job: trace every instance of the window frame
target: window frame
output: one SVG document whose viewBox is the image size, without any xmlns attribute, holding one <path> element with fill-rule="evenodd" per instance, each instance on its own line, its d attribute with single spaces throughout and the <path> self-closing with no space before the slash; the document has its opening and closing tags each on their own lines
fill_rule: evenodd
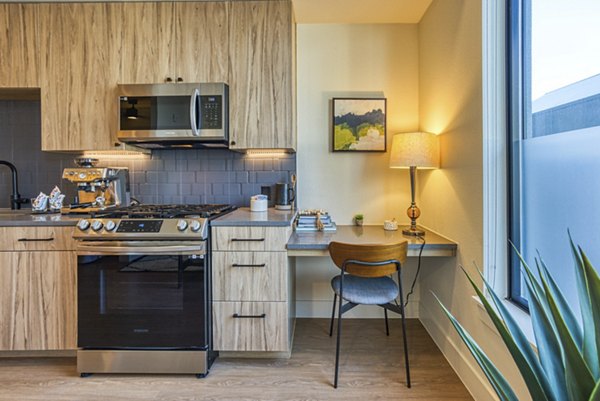
<svg viewBox="0 0 600 401">
<path fill-rule="evenodd" d="M 507 212 L 508 238 L 517 250 L 522 251 L 521 242 L 522 235 L 521 220 L 521 181 L 520 176 L 522 163 L 521 154 L 521 142 L 526 136 L 527 130 L 531 128 L 531 103 L 525 100 L 531 98 L 531 58 L 524 55 L 531 54 L 531 27 L 530 23 L 531 7 L 531 0 L 507 0 L 507 35 L 506 44 L 507 58 L 507 164 Z M 507 298 L 522 309 L 529 311 L 527 300 L 521 295 L 522 272 L 520 259 L 513 248 L 509 246 L 507 250 L 508 270 L 508 291 Z"/>
</svg>

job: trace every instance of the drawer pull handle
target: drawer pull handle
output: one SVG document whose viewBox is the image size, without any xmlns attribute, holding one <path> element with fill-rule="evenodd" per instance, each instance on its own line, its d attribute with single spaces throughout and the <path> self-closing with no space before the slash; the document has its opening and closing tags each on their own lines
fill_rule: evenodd
<svg viewBox="0 0 600 401">
<path fill-rule="evenodd" d="M 234 263 L 233 265 L 232 263 L 232 267 L 265 267 L 266 265 L 266 263 L 258 264 L 238 264 Z"/>
<path fill-rule="evenodd" d="M 266 316 L 266 314 L 264 313 L 260 315 L 241 315 L 237 313 L 233 313 L 233 318 L 259 318 L 264 319 Z"/>
<path fill-rule="evenodd" d="M 261 242 L 265 241 L 265 238 L 232 238 L 231 241 L 234 242 Z"/>
<path fill-rule="evenodd" d="M 48 238 L 35 239 L 29 238 L 20 238 L 19 237 L 18 242 L 47 242 L 52 241 L 55 239 L 52 237 Z"/>
</svg>

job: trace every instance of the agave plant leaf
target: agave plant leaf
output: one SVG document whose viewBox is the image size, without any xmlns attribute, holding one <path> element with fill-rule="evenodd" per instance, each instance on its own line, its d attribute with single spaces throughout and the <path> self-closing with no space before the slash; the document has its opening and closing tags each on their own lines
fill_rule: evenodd
<svg viewBox="0 0 600 401">
<path fill-rule="evenodd" d="M 547 291 L 555 300 L 561 316 L 562 316 L 574 340 L 580 351 L 582 351 L 583 341 L 583 334 L 579 323 L 575 315 L 555 281 L 549 273 L 547 266 L 539 253 L 538 254 L 539 264 L 536 259 L 536 263 L 539 272 L 540 278 L 547 283 Z"/>
<path fill-rule="evenodd" d="M 475 359 L 483 371 L 487 378 L 499 397 L 501 401 L 518 401 L 517 397 L 504 377 L 470 335 L 458 322 L 447 308 L 442 303 L 437 296 L 433 294 L 440 306 Z"/>
<path fill-rule="evenodd" d="M 570 232 L 568 232 L 572 253 L 575 260 L 575 269 L 580 308 L 583 325 L 583 355 L 597 380 L 600 373 L 600 367 L 598 363 L 598 356 L 599 348 L 597 344 L 595 323 L 592 309 L 591 300 L 589 296 L 588 287 L 583 260 L 572 239 Z"/>
<path fill-rule="evenodd" d="M 590 396 L 588 401 L 600 401 L 600 380 L 598 380 L 592 393 Z"/>
<path fill-rule="evenodd" d="M 600 363 L 598 351 L 600 351 L 600 278 L 583 250 L 579 248 L 580 253 L 583 263 L 584 271 L 588 290 L 589 302 L 591 306 L 593 319 L 593 323 L 595 327 L 595 331 L 589 334 L 590 337 L 595 336 L 596 353 L 591 355 L 590 356 L 590 364 L 597 368 Z M 600 375 L 596 370 L 594 376 L 595 380 L 598 380 Z"/>
<path fill-rule="evenodd" d="M 537 401 L 548 400 L 558 400 L 556 393 L 549 382 L 539 361 L 529 342 L 510 314 L 499 300 L 497 296 L 487 282 L 479 272 L 494 302 L 500 313 L 499 315 L 479 288 L 466 271 L 461 267 L 485 308 L 488 315 L 495 326 L 512 356 L 526 384 L 533 399 Z"/>
<path fill-rule="evenodd" d="M 525 262 L 523 257 L 515 246 L 511 243 L 516 253 L 521 260 L 528 296 L 530 311 L 539 358 L 554 391 L 557 400 L 564 400 L 568 398 L 567 382 L 562 353 L 562 348 L 555 329 L 544 290 L 533 274 L 529 265 Z"/>
<path fill-rule="evenodd" d="M 568 393 L 566 377 L 562 354 L 562 349 L 560 344 L 552 322 L 546 310 L 542 304 L 542 300 L 534 295 L 532 284 L 528 278 L 525 281 L 527 288 L 530 312 L 539 358 L 545 371 L 551 382 L 558 400 L 564 400 L 568 398 Z"/>
<path fill-rule="evenodd" d="M 595 385 L 595 380 L 580 351 L 577 347 L 573 338 L 560 314 L 554 298 L 549 293 L 546 282 L 542 280 L 547 296 L 548 303 L 550 308 L 563 350 L 563 357 L 565 362 L 565 366 L 567 387 L 570 397 L 569 399 L 573 401 L 587 401 Z"/>
</svg>

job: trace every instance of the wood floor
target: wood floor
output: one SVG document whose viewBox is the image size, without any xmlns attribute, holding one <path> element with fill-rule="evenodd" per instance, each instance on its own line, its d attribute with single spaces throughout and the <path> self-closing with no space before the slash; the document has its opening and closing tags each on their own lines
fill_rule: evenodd
<svg viewBox="0 0 600 401">
<path fill-rule="evenodd" d="M 390 320 L 390 337 L 385 337 L 383 321 L 368 319 L 344 319 L 340 365 L 340 382 L 338 390 L 332 387 L 335 350 L 335 336 L 328 337 L 328 319 L 298 319 L 292 357 L 288 359 L 217 359 L 207 378 L 197 379 L 193 376 L 153 375 L 94 375 L 88 378 L 81 378 L 76 374 L 75 358 L 0 358 L 0 401 L 98 401 L 103 400 L 166 401 L 219 400 L 243 401 L 248 400 L 342 400 L 346 401 L 385 400 L 444 400 L 448 401 L 473 400 L 418 320 L 408 320 L 412 388 L 406 388 L 400 320 Z"/>
</svg>

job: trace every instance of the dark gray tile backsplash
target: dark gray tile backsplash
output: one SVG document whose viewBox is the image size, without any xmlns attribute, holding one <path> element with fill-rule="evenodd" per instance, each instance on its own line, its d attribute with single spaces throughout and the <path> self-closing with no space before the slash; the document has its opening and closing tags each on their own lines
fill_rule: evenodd
<svg viewBox="0 0 600 401">
<path fill-rule="evenodd" d="M 143 159 L 101 159 L 101 166 L 129 167 L 131 195 L 143 203 L 225 203 L 248 207 L 250 195 L 260 194 L 261 186 L 290 181 L 291 176 L 296 170 L 296 155 L 287 155 L 280 158 L 251 158 L 243 154 L 221 149 L 193 149 L 189 150 L 158 150 Z M 19 170 L 20 192 L 23 197 L 34 197 L 41 191 L 48 193 L 56 184 L 68 195 L 73 195 L 73 188 L 61 179 L 62 169 L 73 165 L 72 159 L 77 155 L 41 152 L 40 117 L 40 103 L 36 101 L 0 101 L 0 159 L 11 161 Z M 9 207 L 10 183 L 10 170 L 0 165 L 0 207 Z"/>
</svg>

